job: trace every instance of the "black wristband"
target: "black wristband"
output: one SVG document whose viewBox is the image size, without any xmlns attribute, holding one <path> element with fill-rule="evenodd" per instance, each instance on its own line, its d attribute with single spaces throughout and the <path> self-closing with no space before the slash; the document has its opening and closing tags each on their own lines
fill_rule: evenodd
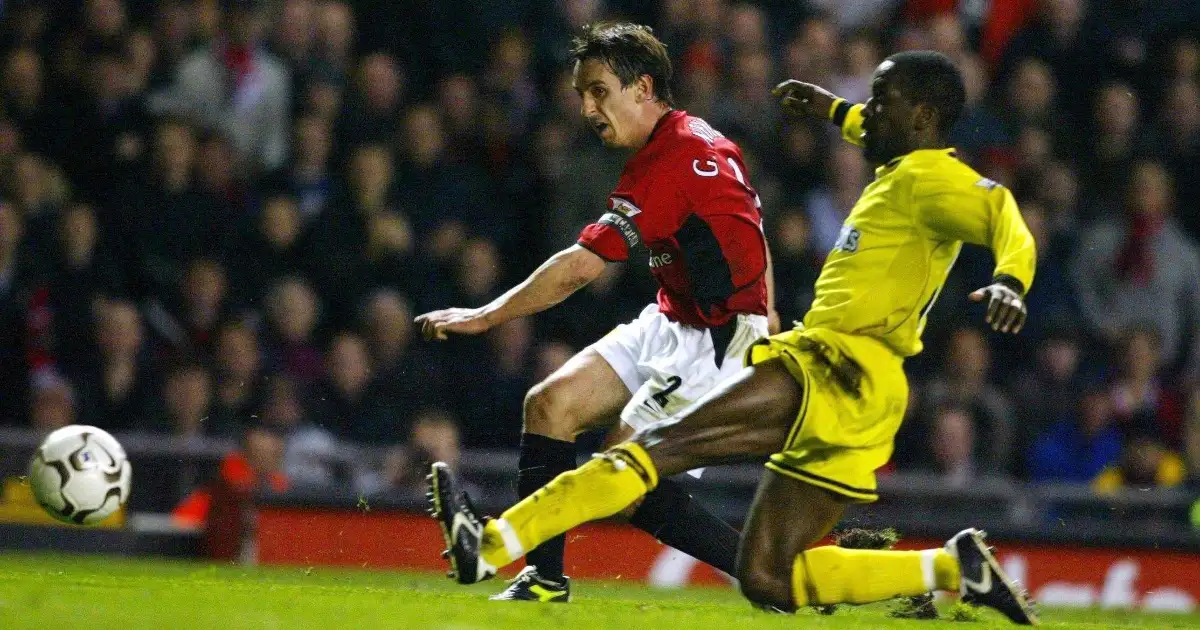
<svg viewBox="0 0 1200 630">
<path fill-rule="evenodd" d="M 993 278 L 993 283 L 1001 284 L 1017 292 L 1020 296 L 1024 297 L 1025 293 L 1025 288 L 1022 282 L 1015 277 L 1007 274 L 1001 274 Z"/>
<path fill-rule="evenodd" d="M 850 102 L 846 100 L 842 100 L 835 105 L 831 119 L 834 124 L 840 128 L 843 126 L 847 115 L 852 106 Z"/>
</svg>

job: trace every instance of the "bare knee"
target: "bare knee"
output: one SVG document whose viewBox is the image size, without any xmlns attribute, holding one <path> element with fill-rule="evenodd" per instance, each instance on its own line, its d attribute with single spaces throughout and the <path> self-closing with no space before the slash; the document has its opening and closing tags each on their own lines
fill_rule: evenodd
<svg viewBox="0 0 1200 630">
<path fill-rule="evenodd" d="M 584 420 L 575 408 L 572 394 L 568 389 L 551 380 L 541 382 L 529 390 L 524 401 L 524 431 L 561 440 L 573 440 L 576 434 L 583 428 Z"/>
<path fill-rule="evenodd" d="M 780 566 L 771 566 L 739 558 L 737 571 L 740 590 L 747 599 L 758 606 L 769 607 L 788 612 L 795 612 L 796 606 L 792 594 L 791 571 Z"/>
</svg>

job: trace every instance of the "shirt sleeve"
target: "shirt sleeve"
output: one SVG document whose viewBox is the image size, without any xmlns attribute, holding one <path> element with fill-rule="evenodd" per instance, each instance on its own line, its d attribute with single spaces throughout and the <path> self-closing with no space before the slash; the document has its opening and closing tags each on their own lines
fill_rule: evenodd
<svg viewBox="0 0 1200 630">
<path fill-rule="evenodd" d="M 585 227 L 578 238 L 577 243 L 609 262 L 620 262 L 628 259 L 631 251 L 643 243 L 642 231 L 647 215 L 630 202 L 613 196 L 610 201 L 612 209 L 605 213 L 596 221 Z"/>
<path fill-rule="evenodd" d="M 831 121 L 840 128 L 843 139 L 859 147 L 864 145 L 862 137 L 863 131 L 863 104 L 853 104 L 843 99 L 836 99 L 830 114 Z"/>
<path fill-rule="evenodd" d="M 992 250 L 997 263 L 992 277 L 1009 276 L 1019 281 L 1026 293 L 1032 285 L 1036 264 L 1036 249 L 1034 241 L 1009 189 L 983 178 L 975 186 L 965 187 L 960 184 L 934 181 L 918 183 L 913 189 L 918 222 L 930 232 L 941 237 L 987 247 Z"/>
</svg>

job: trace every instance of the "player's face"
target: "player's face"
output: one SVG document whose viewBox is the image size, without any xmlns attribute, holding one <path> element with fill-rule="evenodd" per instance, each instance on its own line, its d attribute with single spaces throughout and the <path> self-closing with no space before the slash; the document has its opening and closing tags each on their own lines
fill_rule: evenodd
<svg viewBox="0 0 1200 630">
<path fill-rule="evenodd" d="M 588 59 L 575 64 L 573 83 L 582 100 L 581 113 L 589 125 L 599 136 L 606 146 L 636 148 L 644 144 L 645 138 L 639 135 L 637 123 L 640 117 L 639 99 L 644 100 L 643 87 L 636 82 L 623 88 L 619 79 L 602 60 Z"/>
<path fill-rule="evenodd" d="M 895 63 L 885 60 L 876 70 L 872 77 L 871 96 L 866 103 L 863 112 L 863 126 L 864 154 L 867 160 L 875 164 L 883 164 L 912 150 L 912 124 L 915 112 L 913 104 L 904 97 L 896 83 Z"/>
</svg>

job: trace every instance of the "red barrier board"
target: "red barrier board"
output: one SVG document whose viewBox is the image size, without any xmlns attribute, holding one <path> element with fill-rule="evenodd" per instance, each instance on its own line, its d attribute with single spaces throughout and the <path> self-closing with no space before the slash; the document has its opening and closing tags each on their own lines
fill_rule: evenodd
<svg viewBox="0 0 1200 630">
<path fill-rule="evenodd" d="M 1026 584 L 1039 602 L 1049 606 L 1097 606 L 1167 611 L 1195 611 L 1200 600 L 1200 556 L 1189 553 L 1134 549 L 1104 549 L 1034 544 L 1005 544 L 1000 545 L 999 559 L 1011 576 Z M 354 512 L 337 510 L 267 506 L 258 508 L 256 545 L 259 562 L 266 564 L 355 566 L 366 568 L 445 571 L 448 565 L 439 557 L 443 543 L 436 521 L 412 513 L 382 511 Z M 582 578 L 641 581 L 660 588 L 689 585 L 730 586 L 731 581 L 718 571 L 664 545 L 638 530 L 618 523 L 592 523 L 570 532 L 566 565 L 569 576 Z M 942 541 L 909 539 L 902 542 L 901 548 L 916 549 L 940 546 Z M 505 569 L 505 575 L 516 573 L 518 566 Z"/>
</svg>

